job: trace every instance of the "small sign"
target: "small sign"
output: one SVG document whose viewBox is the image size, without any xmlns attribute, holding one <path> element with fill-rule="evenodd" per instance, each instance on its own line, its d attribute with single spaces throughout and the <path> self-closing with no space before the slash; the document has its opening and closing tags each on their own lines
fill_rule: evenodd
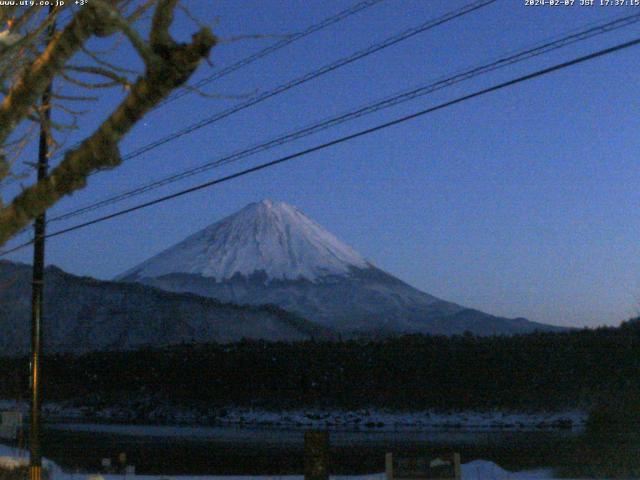
<svg viewBox="0 0 640 480">
<path fill-rule="evenodd" d="M 391 453 L 386 453 L 386 474 L 387 480 L 460 480 L 461 476 L 460 471 L 460 457 L 459 453 L 447 454 L 432 458 L 424 456 L 404 457 L 394 455 Z"/>
<path fill-rule="evenodd" d="M 328 459 L 329 461 L 329 435 L 327 431 L 313 430 L 306 431 L 304 437 L 305 453 L 304 476 L 305 480 L 329 480 Z"/>
</svg>

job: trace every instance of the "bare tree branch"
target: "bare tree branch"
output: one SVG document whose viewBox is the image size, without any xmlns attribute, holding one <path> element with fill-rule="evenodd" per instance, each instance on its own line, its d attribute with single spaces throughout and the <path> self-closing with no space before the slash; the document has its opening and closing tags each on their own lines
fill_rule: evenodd
<svg viewBox="0 0 640 480">
<path fill-rule="evenodd" d="M 127 21 L 129 24 L 133 24 L 142 18 L 143 15 L 152 7 L 156 0 L 147 0 L 140 5 L 127 17 Z"/>
<path fill-rule="evenodd" d="M 88 72 L 93 67 L 64 67 L 66 68 L 59 73 L 63 78 L 70 83 L 87 89 L 106 88 L 110 88 L 118 86 L 122 86 L 129 88 L 131 84 L 126 78 L 118 76 L 111 72 L 105 71 L 99 74 L 96 72 Z M 70 70 L 79 72 L 92 73 L 103 76 L 112 80 L 106 82 L 89 82 L 77 79 L 69 75 L 65 70 Z"/>
<path fill-rule="evenodd" d="M 100 99 L 96 96 L 91 96 L 83 95 L 79 96 L 75 95 L 66 95 L 58 93 L 53 93 L 52 98 L 61 100 L 72 101 L 97 101 Z"/>
<path fill-rule="evenodd" d="M 4 142 L 16 126 L 27 114 L 40 97 L 55 74 L 59 72 L 64 65 L 79 48 L 91 35 L 95 29 L 97 10 L 92 3 L 79 11 L 63 31 L 57 33 L 44 51 L 22 74 L 18 81 L 12 87 L 0 105 L 0 144 Z"/>
<path fill-rule="evenodd" d="M 203 59 L 207 58 L 217 40 L 209 29 L 203 29 L 196 33 L 189 44 L 177 44 L 168 33 L 177 0 L 159 0 L 154 14 L 150 36 L 150 47 L 137 34 L 133 36 L 142 48 L 133 45 L 145 60 L 146 68 L 145 74 L 137 78 L 125 98 L 97 130 L 79 145 L 66 153 L 60 164 L 51 171 L 49 177 L 25 189 L 8 205 L 0 210 L 0 246 L 61 198 L 85 187 L 88 176 L 94 172 L 115 167 L 122 162 L 117 144 L 145 114 L 157 105 L 174 90 L 186 82 Z M 92 33 L 103 34 L 111 31 L 104 18 L 108 7 L 101 1 L 95 0 L 93 10 L 84 9 L 76 15 L 86 12 L 86 19 L 75 18 L 54 40 L 26 74 L 27 78 L 13 87 L 0 108 L 0 142 L 12 130 L 4 127 L 5 121 L 13 124 L 25 116 L 33 104 L 18 96 L 29 84 L 37 91 L 45 81 L 55 73 L 61 74 L 63 66 L 73 52 L 77 51 Z M 119 28 L 126 29 L 122 23 L 126 23 L 118 13 L 110 11 L 107 20 Z M 8 110 L 12 105 L 19 109 L 19 114 L 11 114 Z M 95 21 L 100 16 L 101 25 L 96 29 Z M 150 52 L 150 61 L 143 56 L 143 52 Z M 39 72 L 40 76 L 36 78 L 34 71 Z M 132 36 L 126 35 L 133 44 Z"/>
<path fill-rule="evenodd" d="M 177 4 L 177 0 L 158 0 L 158 5 L 154 13 L 150 38 L 150 44 L 154 51 L 161 54 L 165 48 L 169 47 L 174 43 L 169 33 L 169 28 L 173 20 L 175 8 Z"/>
</svg>

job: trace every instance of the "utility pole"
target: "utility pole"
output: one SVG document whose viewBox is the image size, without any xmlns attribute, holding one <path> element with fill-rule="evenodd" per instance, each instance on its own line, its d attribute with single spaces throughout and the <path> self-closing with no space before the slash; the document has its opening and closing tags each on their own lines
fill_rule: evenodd
<svg viewBox="0 0 640 480">
<path fill-rule="evenodd" d="M 42 472 L 42 457 L 40 441 L 41 401 L 41 368 L 42 323 L 45 252 L 46 212 L 35 218 L 34 229 L 34 244 L 32 290 L 31 343 L 31 353 L 30 376 L 31 397 L 29 443 L 30 453 L 29 480 L 41 480 Z M 52 83 L 49 83 L 43 94 L 41 101 L 41 120 L 37 172 L 38 181 L 45 179 L 48 173 L 48 153 L 50 129 Z M 53 20 L 47 31 L 47 45 L 52 38 L 55 30 L 55 24 Z M 53 15 L 54 8 L 51 4 L 48 15 Z"/>
</svg>

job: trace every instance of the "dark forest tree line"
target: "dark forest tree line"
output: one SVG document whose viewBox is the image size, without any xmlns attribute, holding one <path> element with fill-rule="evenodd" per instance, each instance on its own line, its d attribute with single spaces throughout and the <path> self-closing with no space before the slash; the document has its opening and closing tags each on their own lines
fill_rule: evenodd
<svg viewBox="0 0 640 480">
<path fill-rule="evenodd" d="M 240 405 L 274 408 L 317 407 L 348 408 L 383 407 L 397 409 L 546 409 L 589 408 L 625 394 L 640 392 L 640 322 L 629 321 L 617 328 L 604 328 L 556 333 L 537 333 L 515 336 L 478 337 L 470 334 L 455 337 L 410 335 L 378 341 L 366 341 L 277 343 L 246 341 L 235 344 L 182 345 L 161 349 L 151 348 L 133 352 L 98 352 L 80 356 L 58 355 L 47 357 L 44 363 L 44 391 L 48 400 L 78 400 L 108 404 L 126 398 L 149 396 L 177 405 L 217 407 Z M 0 358 L 0 387 L 3 398 L 26 398 L 28 363 L 26 358 Z"/>
</svg>

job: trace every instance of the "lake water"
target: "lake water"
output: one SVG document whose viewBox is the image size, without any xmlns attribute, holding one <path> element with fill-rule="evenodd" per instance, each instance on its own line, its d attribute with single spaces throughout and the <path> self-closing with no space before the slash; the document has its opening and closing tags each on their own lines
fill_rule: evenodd
<svg viewBox="0 0 640 480">
<path fill-rule="evenodd" d="M 99 471 L 101 459 L 107 457 L 115 458 L 120 452 L 126 452 L 128 463 L 136 466 L 136 473 L 165 475 L 198 474 L 272 475 L 299 474 L 303 471 L 303 446 L 304 430 L 272 428 L 226 427 L 177 427 L 88 424 L 47 424 L 43 432 L 43 454 L 69 471 Z M 509 470 L 516 470 L 565 466 L 572 462 L 577 433 L 573 431 L 455 431 L 352 432 L 342 431 L 330 431 L 331 455 L 331 474 L 360 474 L 384 471 L 384 456 L 386 452 L 409 453 L 423 452 L 431 455 L 454 451 L 460 452 L 463 464 L 478 458 L 490 460 Z"/>
</svg>

